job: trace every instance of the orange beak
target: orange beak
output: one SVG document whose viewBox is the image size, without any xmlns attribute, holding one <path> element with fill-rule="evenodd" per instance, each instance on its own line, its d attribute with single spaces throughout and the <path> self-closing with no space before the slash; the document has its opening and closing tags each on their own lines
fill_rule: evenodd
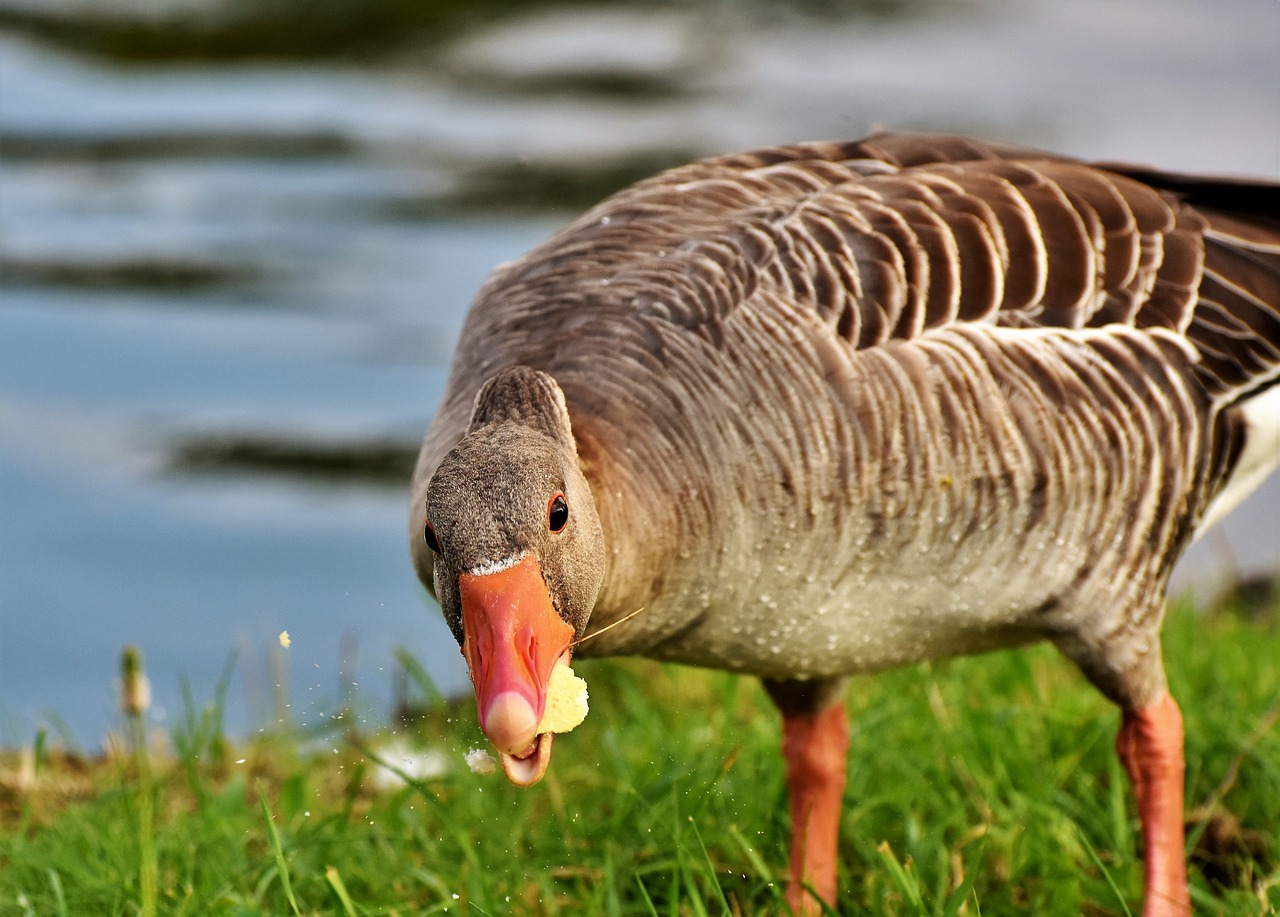
<svg viewBox="0 0 1280 917">
<path fill-rule="evenodd" d="M 536 732 L 545 708 L 547 686 L 552 670 L 562 656 L 566 656 L 574 635 L 573 628 L 556 613 L 536 558 L 528 553 L 510 568 L 494 573 L 476 575 L 461 573 L 458 580 L 465 637 L 462 648 L 474 686 L 481 728 L 500 754 L 504 771 L 513 784 L 528 786 L 541 780 L 549 763 L 552 735 Z"/>
</svg>

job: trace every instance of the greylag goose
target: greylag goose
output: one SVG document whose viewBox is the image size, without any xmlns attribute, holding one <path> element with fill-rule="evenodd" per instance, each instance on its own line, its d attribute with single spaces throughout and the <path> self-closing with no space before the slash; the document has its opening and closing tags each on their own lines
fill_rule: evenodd
<svg viewBox="0 0 1280 917">
<path fill-rule="evenodd" d="M 611 197 L 527 255 L 496 270 L 475 298 L 414 476 L 410 532 L 417 573 L 433 589 L 470 668 L 481 723 L 513 783 L 534 784 L 547 768 L 553 735 L 538 733 L 550 674 L 585 634 L 581 655 L 630 654 L 758 676 L 780 711 L 793 832 L 788 900 L 802 914 L 836 900 L 836 846 L 848 737 L 841 693 L 848 675 L 1049 639 L 1123 712 L 1116 747 L 1131 780 L 1145 845 L 1145 917 L 1189 914 L 1182 814 L 1182 717 L 1166 686 L 1159 643 L 1167 577 L 1185 546 L 1280 465 L 1280 183 L 1185 176 L 952 137 L 882 133 L 857 142 L 804 144 L 709 158 L 649 178 Z"/>
</svg>

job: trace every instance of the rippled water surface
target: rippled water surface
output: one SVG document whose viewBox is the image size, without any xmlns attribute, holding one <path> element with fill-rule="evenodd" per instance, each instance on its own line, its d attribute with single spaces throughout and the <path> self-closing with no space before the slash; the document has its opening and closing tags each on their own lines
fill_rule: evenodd
<svg viewBox="0 0 1280 917">
<path fill-rule="evenodd" d="M 198 704 L 207 702 L 234 652 L 227 718 L 237 730 L 269 723 L 279 681 L 298 721 L 315 721 L 353 693 L 369 718 L 386 718 L 395 647 L 407 647 L 447 691 L 465 681 L 459 653 L 409 569 L 404 541 L 404 470 L 439 398 L 453 340 L 473 292 L 493 264 L 518 256 L 588 202 L 644 172 L 691 156 L 770 142 L 857 136 L 876 126 L 964 131 L 1097 157 L 1148 161 L 1177 168 L 1280 176 L 1280 6 L 1272 0 L 1066 0 L 905 6 L 905 14 L 819 19 L 767 5 L 527 12 L 379 56 L 135 61 L 69 44 L 23 18 L 40 4 L 0 1 L 0 741 L 26 741 L 45 722 L 92 746 L 112 724 L 117 654 L 126 642 L 142 647 L 157 697 L 157 719 L 181 716 L 183 680 Z M 1280 486 L 1274 481 L 1189 559 L 1180 581 L 1280 566 Z M 292 634 L 285 675 L 270 659 L 278 632 Z M 111 5 L 65 2 L 56 8 L 83 16 Z"/>
</svg>

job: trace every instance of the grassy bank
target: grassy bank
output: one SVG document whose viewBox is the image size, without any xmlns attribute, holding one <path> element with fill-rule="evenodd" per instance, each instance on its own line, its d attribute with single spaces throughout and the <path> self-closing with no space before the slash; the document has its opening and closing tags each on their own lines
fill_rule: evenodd
<svg viewBox="0 0 1280 917">
<path fill-rule="evenodd" d="M 223 735 L 216 708 L 189 715 L 182 729 L 90 759 L 43 744 L 0 753 L 0 915 L 695 915 L 781 913 L 787 835 L 776 718 L 755 683 L 722 675 L 634 662 L 581 663 L 594 711 L 580 729 L 557 740 L 548 779 L 530 791 L 469 772 L 462 755 L 482 743 L 470 705 L 440 703 L 400 735 L 266 735 L 241 744 Z M 1141 867 L 1131 802 L 1111 746 L 1118 717 L 1051 648 L 1038 648 L 899 671 L 857 681 L 849 693 L 852 745 L 841 845 L 841 914 L 1126 915 L 1141 898 Z M 1170 679 L 1186 715 L 1194 898 L 1198 914 L 1258 915 L 1280 912 L 1280 616 L 1273 604 L 1250 614 L 1173 612 L 1165 635 Z M 423 775 L 401 783 L 378 763 Z M 426 757 L 402 750 L 408 735 Z"/>
</svg>

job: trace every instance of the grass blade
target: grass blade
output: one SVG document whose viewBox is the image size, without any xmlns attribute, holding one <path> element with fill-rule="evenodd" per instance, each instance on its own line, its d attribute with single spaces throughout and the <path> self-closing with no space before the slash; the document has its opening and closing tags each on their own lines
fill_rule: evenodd
<svg viewBox="0 0 1280 917">
<path fill-rule="evenodd" d="M 293 892 L 288 867 L 271 811 L 262 785 L 260 781 L 257 788 L 262 812 L 275 860 L 287 901 L 296 917 L 302 917 L 301 911 Z"/>
<path fill-rule="evenodd" d="M 426 700 L 427 709 L 439 709 L 445 706 L 446 702 L 444 695 L 419 660 L 402 647 L 397 647 L 394 652 L 394 657 L 402 675 L 413 682 Z M 407 702 L 407 698 L 401 698 L 402 702 Z"/>
<path fill-rule="evenodd" d="M 695 821 L 690 816 L 689 823 L 698 842 L 704 862 L 706 863 L 711 883 L 717 897 L 723 909 L 723 914 L 732 915 L 732 910 L 716 875 L 715 865 L 711 858 Z"/>
<path fill-rule="evenodd" d="M 47 873 L 54 894 L 57 917 L 68 917 L 68 909 L 64 890 L 60 875 L 54 868 L 48 868 Z"/>
<path fill-rule="evenodd" d="M 728 828 L 730 834 L 738 844 L 754 870 L 762 877 L 770 877 L 774 872 L 764 861 L 743 835 L 737 825 L 732 825 Z"/>
<path fill-rule="evenodd" d="M 1081 842 L 1091 859 L 1101 872 L 1108 885 L 1115 895 L 1116 899 L 1124 913 L 1125 917 L 1133 917 L 1123 894 L 1111 874 L 1102 860 L 1098 855 L 1093 845 L 1083 831 L 1079 831 L 1078 835 Z"/>
<path fill-rule="evenodd" d="M 347 917 L 357 917 L 356 910 L 338 870 L 332 866 L 326 866 L 325 871 L 325 879 L 339 900 Z"/>
<path fill-rule="evenodd" d="M 906 866 L 900 862 L 887 841 L 879 844 L 878 851 L 881 859 L 898 889 L 903 895 L 915 913 L 924 913 L 926 909 L 920 891 L 918 878 L 911 869 L 910 860 Z"/>
<path fill-rule="evenodd" d="M 637 874 L 636 879 L 637 886 L 649 913 L 653 917 L 659 917 L 658 912 L 644 884 L 642 877 Z"/>
</svg>

